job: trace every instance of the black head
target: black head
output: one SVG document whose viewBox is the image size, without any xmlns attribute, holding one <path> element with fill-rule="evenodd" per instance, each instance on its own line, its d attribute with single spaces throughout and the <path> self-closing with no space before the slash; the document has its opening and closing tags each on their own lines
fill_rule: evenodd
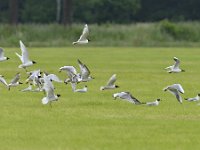
<svg viewBox="0 0 200 150">
<path fill-rule="evenodd" d="M 185 72 L 186 71 L 182 69 L 181 72 Z"/>
<path fill-rule="evenodd" d="M 21 82 L 19 82 L 19 84 L 24 84 Z"/>
<path fill-rule="evenodd" d="M 36 62 L 34 61 L 31 62 L 34 64 L 36 64 Z"/>
<path fill-rule="evenodd" d="M 119 86 L 117 85 L 115 85 L 115 88 L 119 88 Z"/>
<path fill-rule="evenodd" d="M 59 94 L 57 94 L 57 97 L 61 97 L 61 95 Z"/>
<path fill-rule="evenodd" d="M 6 60 L 7 58 L 7 60 L 11 58 L 7 57 Z"/>
<path fill-rule="evenodd" d="M 198 96 L 200 96 L 200 93 L 198 93 Z"/>
<path fill-rule="evenodd" d="M 157 101 L 161 101 L 161 99 L 157 99 Z"/>
<path fill-rule="evenodd" d="M 88 41 L 91 41 L 89 38 Z"/>
</svg>

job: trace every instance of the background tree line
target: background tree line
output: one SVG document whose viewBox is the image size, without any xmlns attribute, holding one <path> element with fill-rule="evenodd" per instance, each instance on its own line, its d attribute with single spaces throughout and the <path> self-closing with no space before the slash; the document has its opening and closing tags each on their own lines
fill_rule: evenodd
<svg viewBox="0 0 200 150">
<path fill-rule="evenodd" d="M 199 9 L 200 5 L 200 0 L 122 0 L 60 0 L 0 0 L 0 22 L 3 23 L 42 23 L 52 23 L 56 22 L 65 24 L 69 24 L 73 22 L 77 23 L 82 22 L 103 24 L 101 23 L 122 23 L 145 22 L 151 22 L 158 21 L 164 19 L 175 21 L 187 21 L 200 20 L 200 13 Z"/>
</svg>

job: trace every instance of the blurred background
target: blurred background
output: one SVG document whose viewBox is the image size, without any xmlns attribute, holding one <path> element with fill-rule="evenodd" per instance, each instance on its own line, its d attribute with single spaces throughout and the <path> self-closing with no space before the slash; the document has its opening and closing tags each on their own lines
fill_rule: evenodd
<svg viewBox="0 0 200 150">
<path fill-rule="evenodd" d="M 74 41 L 78 39 L 86 22 L 89 26 L 92 42 L 88 45 L 97 46 L 200 46 L 200 26 L 199 22 L 200 18 L 200 0 L 118 0 L 0 0 L 0 42 L 1 46 L 17 46 L 19 39 L 20 39 L 32 46 L 69 46 Z"/>
</svg>

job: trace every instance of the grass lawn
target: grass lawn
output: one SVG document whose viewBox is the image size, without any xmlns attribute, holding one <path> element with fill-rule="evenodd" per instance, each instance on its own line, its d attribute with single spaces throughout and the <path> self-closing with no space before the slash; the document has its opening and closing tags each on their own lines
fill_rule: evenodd
<svg viewBox="0 0 200 150">
<path fill-rule="evenodd" d="M 50 106 L 41 104 L 41 100 L 44 95 L 43 93 L 25 93 L 18 91 L 28 86 L 24 84 L 8 91 L 3 84 L 0 84 L 0 149 L 5 150 L 106 150 L 167 150 L 171 149 L 182 150 L 186 150 L 190 149 L 197 150 L 200 148 L 199 137 L 200 139 L 200 106 L 195 102 L 190 102 L 184 101 L 182 105 L 178 103 L 175 97 L 168 92 L 161 91 L 165 86 L 176 83 L 181 83 L 185 91 L 184 97 L 195 97 L 200 90 L 200 48 L 144 48 L 104 47 L 100 48 L 94 47 L 78 46 L 76 47 L 52 48 L 28 48 L 30 57 L 38 63 L 28 69 L 29 71 L 37 69 L 51 73 L 55 73 L 62 79 L 66 78 L 66 72 L 59 73 L 58 70 L 61 66 L 68 65 L 73 65 L 78 68 L 77 58 L 89 66 L 92 75 L 95 79 L 87 83 L 82 83 L 77 86 L 81 88 L 86 84 L 88 87 L 88 93 L 73 93 L 70 86 L 62 83 L 55 83 L 55 92 L 61 94 L 59 101 L 54 103 L 52 109 Z M 21 81 L 24 82 L 27 76 L 24 70 L 17 67 L 21 63 L 14 52 L 20 52 L 19 48 L 5 48 L 5 55 L 11 58 L 9 61 L 0 63 L 0 74 L 4 75 L 5 79 L 9 81 L 17 72 L 21 72 Z M 144 102 L 153 101 L 157 98 L 163 99 L 158 107 L 137 106 L 125 101 L 119 100 L 114 101 L 111 94 L 121 91 L 129 91 L 136 97 Z M 175 74 L 169 74 L 165 72 L 164 68 L 174 63 L 172 58 L 175 56 L 181 59 L 181 66 L 186 72 Z M 121 87 L 119 89 L 104 91 L 99 90 L 100 86 L 104 85 L 112 74 L 116 73 L 118 79 L 116 83 Z"/>
</svg>

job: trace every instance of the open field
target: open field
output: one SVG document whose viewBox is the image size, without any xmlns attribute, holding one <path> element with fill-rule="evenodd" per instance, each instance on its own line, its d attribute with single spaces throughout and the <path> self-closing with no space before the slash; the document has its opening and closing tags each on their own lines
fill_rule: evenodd
<svg viewBox="0 0 200 150">
<path fill-rule="evenodd" d="M 106 150 L 128 150 L 132 149 L 145 150 L 167 150 L 171 149 L 182 150 L 186 150 L 190 149 L 197 150 L 200 148 L 199 142 L 200 134 L 200 107 L 195 103 L 184 101 L 182 105 L 178 103 L 174 96 L 168 92 L 163 92 L 162 89 L 166 86 L 175 83 L 181 83 L 185 91 L 184 97 L 194 97 L 200 90 L 200 66 L 200 48 L 131 48 L 119 47 L 121 48 L 107 47 L 102 48 L 94 47 L 76 46 L 78 47 L 48 48 L 28 48 L 31 59 L 37 61 L 36 65 L 27 69 L 29 70 L 40 69 L 47 72 L 56 74 L 62 79 L 66 78 L 65 72 L 58 73 L 58 69 L 62 66 L 67 65 L 73 65 L 78 67 L 77 62 L 78 58 L 88 65 L 95 79 L 87 83 L 89 90 L 87 93 L 73 93 L 70 86 L 59 83 L 55 83 L 55 92 L 61 94 L 59 101 L 54 103 L 52 108 L 49 106 L 40 104 L 44 93 L 23 93 L 18 91 L 28 86 L 24 84 L 9 91 L 0 83 L 0 149 L 5 150 Z M 10 80 L 17 72 L 21 72 L 22 81 L 24 82 L 27 76 L 24 70 L 17 68 L 20 62 L 14 52 L 20 52 L 19 48 L 5 48 L 5 55 L 11 58 L 9 61 L 0 63 L 0 74 L 4 75 L 6 79 Z M 114 101 L 111 94 L 121 91 L 129 91 L 136 97 L 142 101 L 153 101 L 157 98 L 163 99 L 158 107 L 137 106 L 125 101 L 119 100 Z M 179 74 L 169 74 L 165 72 L 164 68 L 174 63 L 172 59 L 175 56 L 181 59 L 181 67 L 187 71 Z M 104 91 L 99 90 L 100 86 L 105 84 L 109 78 L 113 73 L 117 74 L 119 89 Z M 78 85 L 81 87 L 86 83 Z"/>
</svg>

